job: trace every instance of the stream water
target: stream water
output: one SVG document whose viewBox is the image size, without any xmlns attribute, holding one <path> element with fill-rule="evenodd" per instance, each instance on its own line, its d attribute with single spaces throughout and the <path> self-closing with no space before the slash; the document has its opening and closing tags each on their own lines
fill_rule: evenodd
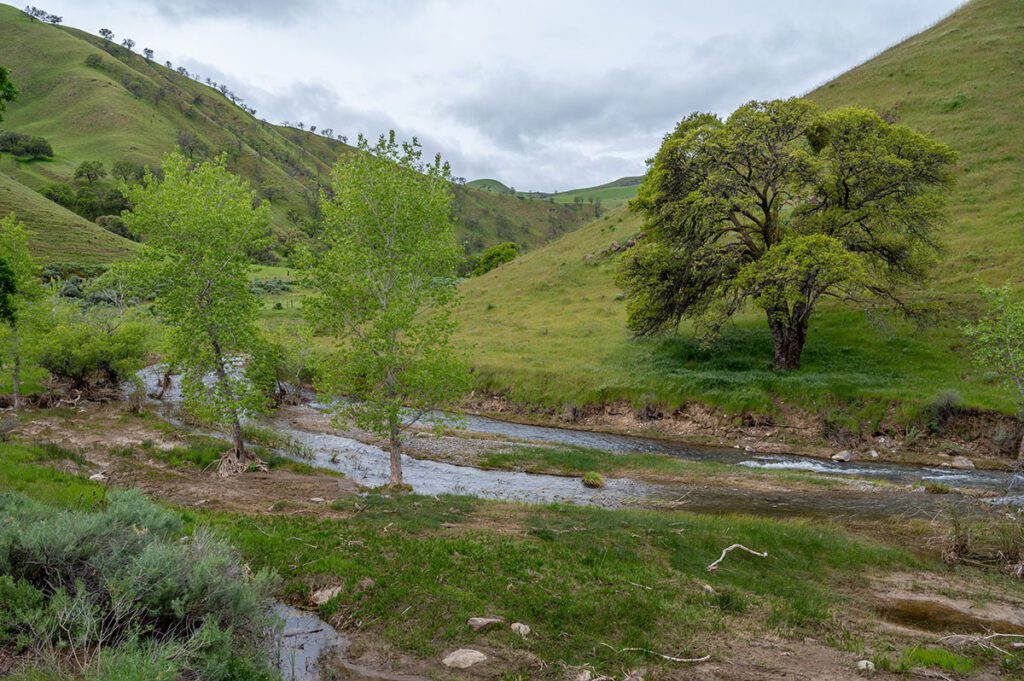
<svg viewBox="0 0 1024 681">
<path fill-rule="evenodd" d="M 969 506 L 974 501 L 959 494 L 934 495 L 899 487 L 854 486 L 828 487 L 796 494 L 787 489 L 752 489 L 748 486 L 653 484 L 611 477 L 603 489 L 586 488 L 575 477 L 492 470 L 403 456 L 403 471 L 406 482 L 422 495 L 459 494 L 527 503 L 570 503 L 611 507 L 638 506 L 672 507 L 705 512 L 735 511 L 776 516 L 861 517 L 870 518 L 929 515 L 952 506 Z M 717 462 L 745 468 L 798 470 L 824 476 L 886 481 L 903 484 L 936 482 L 954 488 L 988 493 L 987 503 L 1024 506 L 1024 479 L 1004 471 L 961 470 L 866 461 L 845 463 L 793 455 L 759 455 L 728 448 L 703 446 L 624 435 L 522 424 L 469 415 L 465 419 L 467 434 L 497 435 L 525 442 L 585 447 L 624 456 L 640 452 L 656 452 L 692 461 Z M 314 403 L 280 410 L 264 423 L 307 450 L 315 465 L 338 471 L 365 486 L 381 486 L 388 482 L 388 457 L 384 449 L 346 436 L 304 429 L 296 424 L 303 416 L 315 415 L 324 406 Z M 158 404 L 166 418 L 175 420 L 182 396 L 175 380 Z M 141 373 L 149 393 L 156 393 L 161 370 L 152 366 Z"/>
</svg>

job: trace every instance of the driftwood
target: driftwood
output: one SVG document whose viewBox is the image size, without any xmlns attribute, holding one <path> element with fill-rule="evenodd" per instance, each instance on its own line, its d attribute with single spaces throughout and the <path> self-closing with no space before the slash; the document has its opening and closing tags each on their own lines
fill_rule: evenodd
<svg viewBox="0 0 1024 681">
<path fill-rule="evenodd" d="M 714 572 L 727 555 L 733 550 L 738 549 L 745 551 L 753 555 L 763 558 L 768 558 L 768 551 L 762 552 L 753 550 L 740 544 L 733 544 L 723 550 L 721 556 L 715 561 L 708 565 L 707 570 L 710 572 Z"/>
<path fill-rule="evenodd" d="M 617 654 L 628 652 L 640 652 L 658 657 L 665 660 L 680 663 L 698 663 L 710 660 L 711 656 L 707 655 L 697 658 L 685 658 L 672 656 L 663 654 L 643 648 L 629 647 L 617 649 L 607 643 L 599 642 L 600 645 L 610 649 Z"/>
</svg>

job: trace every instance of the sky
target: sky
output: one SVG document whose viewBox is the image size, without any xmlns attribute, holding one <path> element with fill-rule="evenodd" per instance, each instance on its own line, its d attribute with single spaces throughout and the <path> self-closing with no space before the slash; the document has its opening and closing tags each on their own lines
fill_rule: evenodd
<svg viewBox="0 0 1024 681">
<path fill-rule="evenodd" d="M 641 174 L 664 134 L 682 117 L 695 110 L 726 114 L 748 100 L 800 95 L 941 18 L 959 4 L 958 0 L 701 0 L 284 0 L 40 0 L 42 9 L 63 16 L 65 24 L 95 33 L 102 27 L 155 51 L 155 57 L 230 86 L 261 117 L 273 122 L 302 121 L 354 137 L 361 132 L 372 138 L 392 128 L 405 138 L 416 136 L 430 154 L 439 152 L 451 162 L 454 174 L 472 179 L 491 176 L 521 190 L 559 191 Z"/>
</svg>

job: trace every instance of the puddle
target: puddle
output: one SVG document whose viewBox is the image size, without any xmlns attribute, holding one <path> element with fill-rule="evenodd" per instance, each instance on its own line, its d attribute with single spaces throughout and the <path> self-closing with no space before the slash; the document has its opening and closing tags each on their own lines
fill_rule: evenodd
<svg viewBox="0 0 1024 681">
<path fill-rule="evenodd" d="M 1024 624 L 1019 613 L 1003 607 L 991 612 L 985 608 L 973 609 L 969 604 L 963 604 L 940 597 L 931 598 L 924 596 L 895 597 L 888 595 L 876 606 L 876 610 L 883 619 L 898 624 L 926 631 L 940 633 L 952 632 L 959 633 L 989 633 L 996 630 L 1001 633 L 1024 634 Z"/>
<path fill-rule="evenodd" d="M 387 673 L 354 664 L 344 658 L 351 641 L 313 613 L 301 610 L 282 603 L 276 603 L 273 611 L 284 621 L 284 627 L 277 636 L 276 645 L 278 667 L 285 681 L 319 681 L 328 679 L 342 681 L 380 680 L 385 681 L 429 681 L 424 677 Z"/>
</svg>

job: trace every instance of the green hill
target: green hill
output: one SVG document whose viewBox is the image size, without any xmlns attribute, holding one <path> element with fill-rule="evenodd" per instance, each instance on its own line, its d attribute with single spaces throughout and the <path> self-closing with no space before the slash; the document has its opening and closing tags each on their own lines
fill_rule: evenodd
<svg viewBox="0 0 1024 681">
<path fill-rule="evenodd" d="M 513 195 L 530 199 L 544 199 L 557 204 L 572 204 L 601 202 L 602 206 L 609 208 L 623 205 L 635 196 L 638 187 L 643 178 L 639 176 L 626 176 L 605 184 L 592 187 L 574 189 L 561 192 L 516 191 L 498 180 L 486 178 L 474 180 L 465 184 L 469 187 L 504 195 Z"/>
<path fill-rule="evenodd" d="M 511 188 L 498 180 L 486 178 L 473 180 L 466 183 L 467 187 L 500 194 L 511 194 L 515 193 Z"/>
<path fill-rule="evenodd" d="M 271 203 L 272 225 L 284 245 L 305 238 L 302 228 L 315 216 L 317 195 L 338 155 L 351 152 L 351 147 L 318 134 L 261 121 L 215 89 L 99 37 L 71 28 L 36 22 L 17 9 L 0 4 L 0 62 L 9 68 L 22 97 L 9 107 L 2 128 L 49 139 L 57 156 L 49 162 L 16 163 L 5 157 L 2 171 L 33 191 L 54 183 L 69 183 L 79 162 L 98 159 L 109 169 L 117 160 L 156 165 L 164 154 L 182 141 L 198 155 L 227 154 L 229 167 L 247 179 Z M 507 239 L 532 247 L 581 224 L 591 213 L 580 207 L 553 206 L 458 186 L 455 193 L 459 235 L 474 251 Z M 37 202 L 14 200 L 5 210 L 14 210 L 42 235 L 48 222 L 37 216 Z M 67 259 L 78 257 L 70 250 Z"/>
<path fill-rule="evenodd" d="M 933 301 L 934 316 L 919 327 L 894 315 L 879 317 L 845 308 L 825 308 L 813 319 L 802 370 L 789 376 L 771 373 L 771 343 L 761 312 L 743 314 L 713 349 L 701 349 L 685 326 L 676 338 L 638 344 L 627 336 L 623 303 L 612 281 L 618 255 L 605 253 L 613 241 L 622 244 L 642 229 L 638 219 L 620 209 L 547 246 L 464 284 L 461 341 L 472 350 L 482 387 L 507 392 L 512 400 L 556 406 L 591 404 L 623 399 L 672 407 L 694 399 L 731 410 L 776 411 L 794 406 L 826 415 L 832 410 L 868 409 L 871 418 L 880 418 L 891 401 L 912 414 L 947 390 L 958 391 L 966 405 L 1009 410 L 1010 393 L 968 362 L 958 327 L 966 307 L 973 304 L 976 277 L 993 284 L 1011 280 L 1019 287 L 1024 281 L 1024 116 L 1019 115 L 1024 101 L 1024 21 L 1019 0 L 975 0 L 930 29 L 907 40 L 808 95 L 825 106 L 867 105 L 931 134 L 961 152 L 959 184 L 950 197 L 950 222 L 943 235 L 949 253 L 923 299 Z"/>
</svg>

